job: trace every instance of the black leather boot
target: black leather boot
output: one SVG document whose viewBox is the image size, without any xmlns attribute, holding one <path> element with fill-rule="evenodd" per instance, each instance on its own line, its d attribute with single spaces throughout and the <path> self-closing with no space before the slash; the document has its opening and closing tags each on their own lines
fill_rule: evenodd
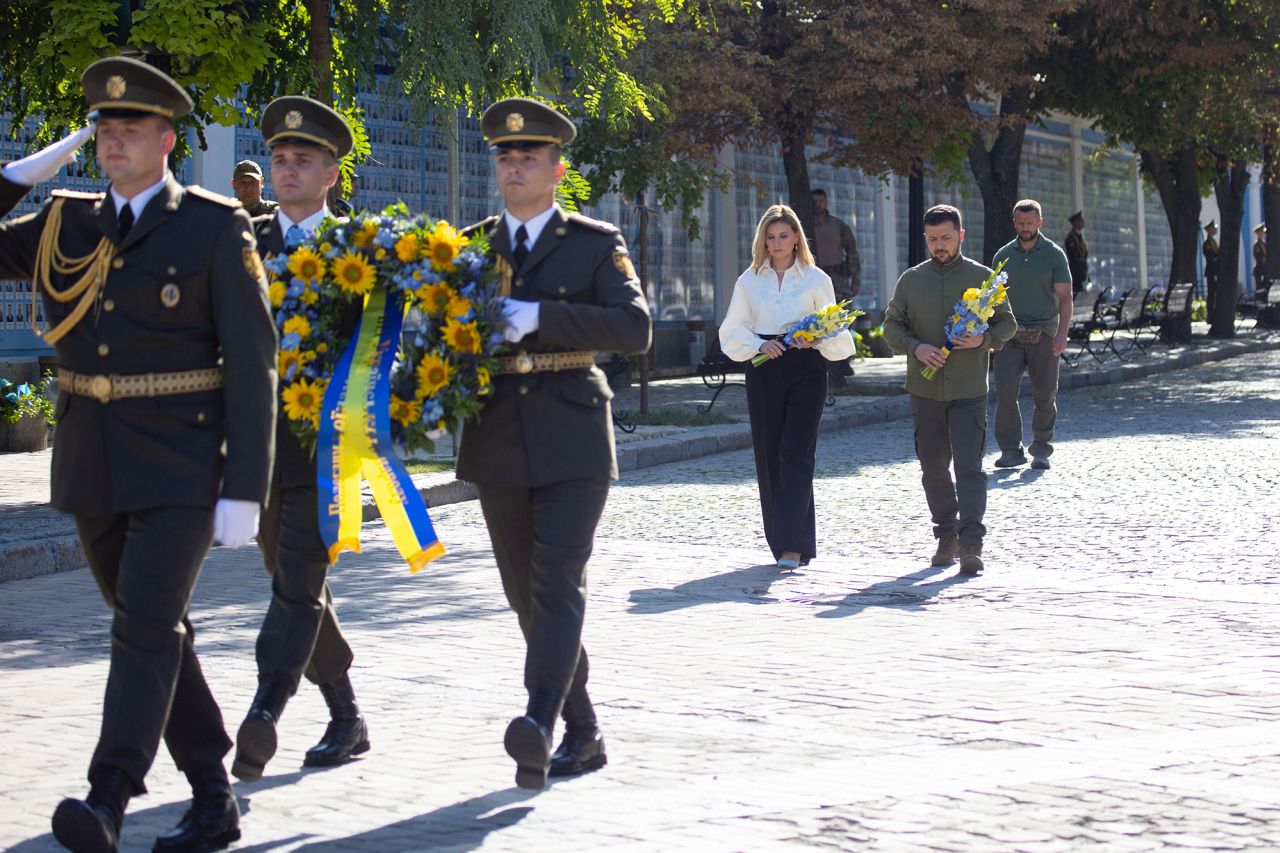
<svg viewBox="0 0 1280 853">
<path fill-rule="evenodd" d="M 562 703 L 559 692 L 539 689 L 531 692 L 526 714 L 511 721 L 505 733 L 504 744 L 507 752 L 517 762 L 516 781 L 517 786 L 528 789 L 542 789 L 546 785 L 552 748 L 552 731 Z"/>
<path fill-rule="evenodd" d="M 340 679 L 318 686 L 332 716 L 321 741 L 307 752 L 304 761 L 304 766 L 331 766 L 341 764 L 369 750 L 370 746 L 367 726 L 359 711 L 349 677 L 345 673 Z"/>
<path fill-rule="evenodd" d="M 223 849 L 241 837 L 239 826 L 240 815 L 230 782 L 222 765 L 218 765 L 186 773 L 193 792 L 192 804 L 176 827 L 155 840 L 152 853 L 206 853 Z"/>
<path fill-rule="evenodd" d="M 259 687 L 246 717 L 237 734 L 237 747 L 231 773 L 243 781 L 252 782 L 261 778 L 266 764 L 273 756 L 277 747 L 277 737 L 276 726 L 292 693 L 292 685 L 280 676 L 261 676 L 259 682 Z"/>
<path fill-rule="evenodd" d="M 599 769 L 607 764 L 603 738 L 598 726 L 593 706 L 585 689 L 570 693 L 566 699 L 563 710 L 566 727 L 564 737 L 550 760 L 549 775 L 553 777 L 573 776 Z"/>
<path fill-rule="evenodd" d="M 52 819 L 53 834 L 59 843 L 75 853 L 113 853 L 117 850 L 124 812 L 128 801 L 135 791 L 133 784 L 122 771 L 114 767 L 103 765 L 96 770 L 91 781 L 91 789 L 85 800 L 65 799 L 57 806 Z"/>
</svg>

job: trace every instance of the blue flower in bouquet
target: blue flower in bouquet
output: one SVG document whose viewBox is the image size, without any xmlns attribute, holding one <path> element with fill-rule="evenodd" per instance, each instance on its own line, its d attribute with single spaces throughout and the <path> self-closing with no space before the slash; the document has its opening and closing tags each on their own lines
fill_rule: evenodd
<svg viewBox="0 0 1280 853">
<path fill-rule="evenodd" d="M 296 349 L 300 346 L 301 340 L 297 332 L 292 332 L 282 336 L 280 340 L 280 348 L 290 350 Z"/>
<path fill-rule="evenodd" d="M 860 309 L 849 309 L 850 300 L 828 305 L 818 311 L 805 316 L 795 323 L 780 340 L 786 347 L 797 346 L 800 341 L 816 343 L 842 333 L 849 329 L 857 318 L 864 314 Z M 771 359 L 769 355 L 761 353 L 751 359 L 751 364 L 758 367 Z"/>
</svg>

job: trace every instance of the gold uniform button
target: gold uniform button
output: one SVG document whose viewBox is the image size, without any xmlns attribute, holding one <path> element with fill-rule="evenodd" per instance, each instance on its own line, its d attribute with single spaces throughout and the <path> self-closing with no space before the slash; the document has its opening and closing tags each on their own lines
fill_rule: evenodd
<svg viewBox="0 0 1280 853">
<path fill-rule="evenodd" d="M 167 269 L 167 274 L 171 276 L 176 275 L 178 269 L 174 266 L 169 266 Z"/>
<path fill-rule="evenodd" d="M 520 385 L 518 390 L 521 395 L 526 395 L 528 392 L 528 386 L 524 385 Z"/>
<path fill-rule="evenodd" d="M 514 282 L 514 286 L 518 288 L 523 286 L 524 282 L 522 277 L 520 278 L 516 278 Z"/>
<path fill-rule="evenodd" d="M 104 357 L 108 355 L 110 350 L 109 346 L 105 343 L 103 343 L 98 346 L 97 351 L 98 355 Z"/>
<path fill-rule="evenodd" d="M 124 261 L 123 258 L 118 257 L 113 260 L 111 266 L 115 269 L 122 269 L 124 265 Z"/>
<path fill-rule="evenodd" d="M 115 306 L 114 299 L 109 298 L 104 300 L 103 305 L 103 309 L 108 312 L 114 311 Z"/>
<path fill-rule="evenodd" d="M 597 405 L 599 403 L 599 399 L 596 395 L 591 398 L 593 405 Z"/>
<path fill-rule="evenodd" d="M 560 286 L 558 289 L 558 293 L 563 294 L 567 293 L 567 288 L 564 286 Z"/>
<path fill-rule="evenodd" d="M 206 420 L 206 414 L 203 412 L 198 412 L 196 418 L 199 423 L 204 423 Z"/>
</svg>

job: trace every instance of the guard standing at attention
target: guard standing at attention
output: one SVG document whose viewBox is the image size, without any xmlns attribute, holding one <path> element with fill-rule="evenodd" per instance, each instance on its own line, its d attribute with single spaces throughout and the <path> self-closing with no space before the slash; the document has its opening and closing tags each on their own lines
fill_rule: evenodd
<svg viewBox="0 0 1280 853">
<path fill-rule="evenodd" d="M 342 763 L 370 749 L 367 727 L 358 709 L 348 672 L 354 655 L 341 630 L 326 579 L 330 556 L 319 531 L 317 475 L 314 455 L 303 448 L 281 411 L 277 422 L 275 466 L 269 499 L 262 515 L 258 540 L 272 584 L 272 598 L 255 646 L 260 685 L 239 732 L 232 773 L 247 782 L 259 779 L 277 747 L 277 723 L 303 675 L 319 686 L 332 718 L 321 741 L 306 753 L 304 765 L 328 766 Z M 330 214 L 325 199 L 339 177 L 339 160 L 350 152 L 354 138 L 344 119 L 328 106 L 306 97 L 288 96 L 273 100 L 262 112 L 261 129 L 271 156 L 271 178 L 280 206 L 277 212 L 254 220 L 259 252 L 265 257 L 286 252 L 311 235 Z M 360 305 L 354 302 L 343 320 L 343 335 L 351 335 L 360 315 Z"/>
<path fill-rule="evenodd" d="M 611 224 L 564 212 L 555 202 L 555 189 L 564 172 L 560 151 L 577 133 L 571 121 L 559 112 L 529 99 L 511 98 L 492 105 L 482 116 L 482 129 L 494 151 L 497 181 L 507 210 L 468 228 L 465 234 L 486 233 L 509 292 L 507 337 L 515 352 L 505 360 L 478 420 L 464 427 L 459 450 L 457 477 L 475 483 L 507 598 L 527 642 L 524 679 L 528 694 L 527 713 L 512 720 L 505 733 L 505 748 L 517 764 L 516 783 L 523 788 L 542 788 L 550 775 L 575 775 L 606 764 L 604 745 L 587 691 L 588 661 L 581 642 L 585 602 L 585 569 L 611 481 L 617 477 L 608 383 L 594 363 L 595 351 L 643 352 L 649 347 L 651 326 L 647 304 L 620 231 Z M 552 732 L 563 709 L 565 737 L 552 756 Z"/>
<path fill-rule="evenodd" d="M 1072 280 L 1073 297 L 1087 287 L 1089 279 L 1088 246 L 1083 233 L 1085 221 L 1082 211 L 1077 211 L 1068 218 L 1072 228 L 1064 239 L 1063 248 L 1067 256 L 1069 269 Z"/>
<path fill-rule="evenodd" d="M 99 740 L 89 768 L 88 798 L 62 800 L 52 818 L 55 839 L 73 851 L 115 851 L 128 798 L 142 793 L 161 738 L 193 789 L 193 803 L 175 829 L 155 841 L 156 852 L 219 850 L 240 837 L 239 813 L 222 760 L 232 745 L 196 656 L 187 608 L 206 552 L 213 540 L 232 547 L 250 542 L 268 489 L 274 439 L 276 334 L 249 217 L 236 200 L 179 184 L 165 166 L 177 140 L 172 122 L 194 106 L 186 92 L 165 74 L 139 61 L 115 56 L 92 63 L 81 78 L 96 126 L 97 158 L 110 184 L 109 193 L 54 191 L 38 213 L 0 224 L 0 277 L 29 279 L 42 299 L 59 365 L 56 438 L 52 464 L 52 505 L 73 514 L 91 572 L 112 611 L 110 659 Z M 9 211 L 32 186 L 55 176 L 70 154 L 94 131 L 94 125 L 43 151 L 4 167 L 0 188 L 0 211 Z"/>
</svg>

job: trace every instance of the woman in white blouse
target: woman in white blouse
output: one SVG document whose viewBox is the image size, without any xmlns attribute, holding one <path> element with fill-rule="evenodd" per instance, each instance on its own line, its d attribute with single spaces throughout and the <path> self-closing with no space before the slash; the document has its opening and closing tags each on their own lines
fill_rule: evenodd
<svg viewBox="0 0 1280 853">
<path fill-rule="evenodd" d="M 815 343 L 800 342 L 789 347 L 777 340 L 802 318 L 836 301 L 831 280 L 815 263 L 796 213 L 786 205 L 773 205 L 762 216 L 754 236 L 752 265 L 737 279 L 726 317 L 718 330 L 722 351 L 734 361 L 746 361 L 763 352 L 771 358 L 759 367 L 746 366 L 746 387 L 765 536 L 780 569 L 791 570 L 807 563 L 817 554 L 813 486 L 818 428 L 827 394 L 827 362 L 850 358 L 856 349 L 848 331 Z"/>
</svg>

